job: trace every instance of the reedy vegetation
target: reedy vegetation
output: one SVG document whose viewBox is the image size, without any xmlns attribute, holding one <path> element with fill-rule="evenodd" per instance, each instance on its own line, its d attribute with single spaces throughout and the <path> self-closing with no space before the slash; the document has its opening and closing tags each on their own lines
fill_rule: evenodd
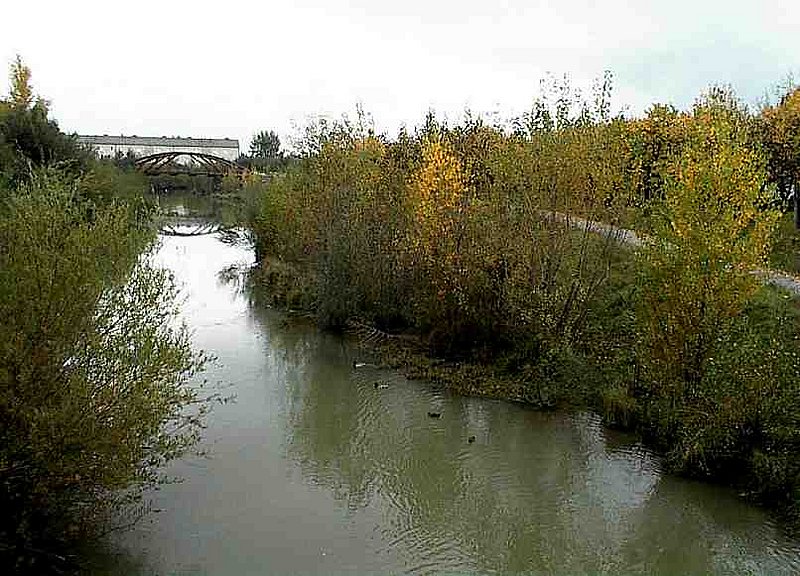
<svg viewBox="0 0 800 576">
<path fill-rule="evenodd" d="M 536 404 L 585 403 L 599 408 L 610 422 L 638 428 L 662 448 L 676 470 L 746 485 L 758 498 L 797 506 L 800 501 L 800 467 L 795 455 L 800 447 L 800 400 L 797 313 L 785 294 L 760 286 L 750 271 L 765 265 L 778 213 L 770 208 L 781 201 L 764 152 L 769 113 L 754 116 L 726 90 L 712 89 L 687 113 L 655 105 L 644 118 L 631 120 L 609 115 L 610 77 L 597 84 L 591 103 L 581 100 L 566 82 L 554 84 L 553 98 L 535 103 L 530 113 L 502 127 L 471 117 L 452 127 L 430 115 L 413 134 L 404 129 L 393 139 L 374 133 L 366 116 L 313 126 L 302 143 L 302 160 L 266 184 L 248 183 L 244 218 L 260 262 L 253 276 L 276 303 L 314 311 L 323 326 L 342 327 L 355 319 L 387 331 L 414 332 L 432 354 L 480 363 L 520 383 L 513 395 Z M 637 228 L 646 240 L 637 251 L 621 242 L 614 231 L 593 233 L 576 221 L 577 217 Z"/>
</svg>

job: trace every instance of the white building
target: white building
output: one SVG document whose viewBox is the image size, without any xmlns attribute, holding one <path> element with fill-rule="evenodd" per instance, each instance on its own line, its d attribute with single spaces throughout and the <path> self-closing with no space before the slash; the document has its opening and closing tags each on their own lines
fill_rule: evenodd
<svg viewBox="0 0 800 576">
<path fill-rule="evenodd" d="M 213 155 L 235 162 L 239 156 L 239 141 L 234 139 L 209 139 L 158 137 L 121 136 L 103 136 L 80 135 L 76 137 L 79 143 L 91 146 L 99 157 L 115 157 L 119 154 L 125 156 L 130 151 L 139 158 L 153 154 L 164 152 L 195 152 Z"/>
</svg>

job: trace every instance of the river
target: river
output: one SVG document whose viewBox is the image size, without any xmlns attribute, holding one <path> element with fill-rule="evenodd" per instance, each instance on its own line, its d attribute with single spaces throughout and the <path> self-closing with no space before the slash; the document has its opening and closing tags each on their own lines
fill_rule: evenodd
<svg viewBox="0 0 800 576">
<path fill-rule="evenodd" d="M 659 458 L 628 436 L 608 431 L 592 413 L 542 413 L 518 404 L 458 396 L 427 382 L 409 381 L 397 372 L 374 367 L 359 346 L 286 319 L 281 313 L 251 305 L 246 295 L 217 277 L 224 266 L 253 260 L 247 250 L 222 244 L 212 236 L 163 238 L 157 258 L 174 272 L 185 297 L 183 312 L 196 344 L 219 359 L 204 378 L 222 384 L 236 399 L 213 410 L 203 442 L 208 458 L 188 458 L 172 465 L 168 472 L 184 479 L 152 494 L 154 513 L 131 530 L 114 535 L 92 574 L 231 575 L 367 573 L 390 574 L 478 573 L 483 574 L 800 574 L 800 543 L 788 538 L 766 512 L 744 502 L 731 490 L 662 474 Z"/>
</svg>

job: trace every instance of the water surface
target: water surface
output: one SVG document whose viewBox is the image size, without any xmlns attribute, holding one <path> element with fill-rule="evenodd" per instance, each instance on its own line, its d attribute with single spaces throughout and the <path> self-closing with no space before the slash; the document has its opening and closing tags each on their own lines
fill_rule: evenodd
<svg viewBox="0 0 800 576">
<path fill-rule="evenodd" d="M 511 403 L 455 396 L 427 382 L 410 382 L 395 372 L 353 362 L 370 362 L 364 351 L 338 338 L 286 320 L 280 313 L 249 305 L 246 296 L 216 278 L 219 270 L 234 262 L 248 263 L 251 254 L 208 237 L 165 238 L 158 257 L 184 286 L 186 318 L 197 345 L 219 357 L 206 379 L 228 383 L 237 400 L 214 410 L 203 442 L 211 457 L 178 462 L 169 471 L 184 478 L 183 483 L 166 486 L 152 496 L 159 513 L 112 541 L 113 555 L 97 573 L 230 575 L 363 573 L 404 574 L 462 573 L 599 574 L 800 574 L 800 544 L 787 538 L 765 512 L 743 502 L 730 490 L 663 475 L 658 458 L 628 437 L 605 431 L 593 414 L 542 413 Z"/>
</svg>

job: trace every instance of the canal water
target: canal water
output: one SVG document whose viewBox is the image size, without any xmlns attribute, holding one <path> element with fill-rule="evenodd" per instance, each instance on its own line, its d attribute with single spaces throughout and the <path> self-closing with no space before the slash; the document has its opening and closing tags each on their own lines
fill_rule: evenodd
<svg viewBox="0 0 800 576">
<path fill-rule="evenodd" d="M 205 377 L 223 384 L 236 400 L 214 409 L 203 442 L 208 458 L 187 458 L 167 471 L 184 479 L 152 494 L 154 513 L 131 530 L 113 536 L 97 574 L 224 575 L 298 574 L 783 574 L 800 574 L 800 544 L 786 537 L 766 512 L 745 503 L 730 490 L 662 474 L 659 458 L 629 437 L 606 431 L 590 413 L 542 413 L 517 404 L 456 396 L 428 382 L 410 381 L 394 371 L 376 368 L 356 345 L 287 320 L 278 312 L 250 305 L 247 296 L 217 275 L 227 265 L 251 262 L 250 252 L 205 237 L 163 238 L 158 260 L 172 270 L 184 290 L 184 316 L 197 345 L 219 359 Z"/>
</svg>

